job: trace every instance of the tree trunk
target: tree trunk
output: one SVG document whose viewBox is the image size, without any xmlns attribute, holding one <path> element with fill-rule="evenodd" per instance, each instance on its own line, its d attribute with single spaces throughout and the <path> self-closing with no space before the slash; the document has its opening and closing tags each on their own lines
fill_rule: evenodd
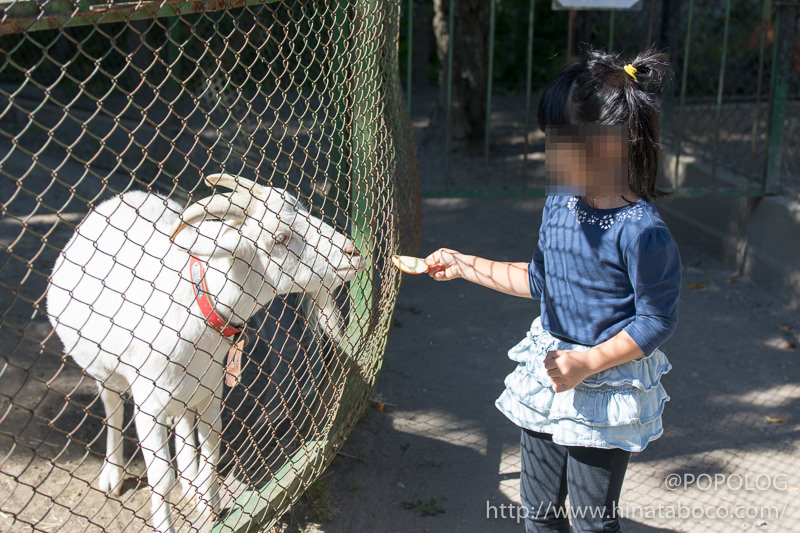
<svg viewBox="0 0 800 533">
<path fill-rule="evenodd" d="M 484 130 L 486 117 L 485 110 L 487 91 L 488 41 L 490 5 L 488 0 L 455 0 L 454 5 L 454 16 L 453 57 L 451 127 L 453 138 L 459 140 L 474 140 L 480 138 Z M 446 104 L 447 78 L 447 56 L 450 39 L 448 24 L 450 0 L 434 0 L 434 16 L 433 25 L 436 38 L 438 55 L 442 66 L 440 77 L 440 99 L 442 110 Z"/>
</svg>

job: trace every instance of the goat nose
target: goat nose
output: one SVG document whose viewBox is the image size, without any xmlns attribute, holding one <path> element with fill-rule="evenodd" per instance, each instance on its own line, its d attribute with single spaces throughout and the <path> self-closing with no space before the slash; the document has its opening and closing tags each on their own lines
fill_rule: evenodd
<svg viewBox="0 0 800 533">
<path fill-rule="evenodd" d="M 344 254 L 351 255 L 360 255 L 355 248 L 355 244 L 351 242 L 347 242 L 344 246 L 342 250 Z"/>
</svg>

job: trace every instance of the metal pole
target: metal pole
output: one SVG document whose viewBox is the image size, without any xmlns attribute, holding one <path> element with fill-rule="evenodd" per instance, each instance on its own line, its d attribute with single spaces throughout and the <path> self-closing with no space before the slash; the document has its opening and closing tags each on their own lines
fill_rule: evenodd
<svg viewBox="0 0 800 533">
<path fill-rule="evenodd" d="M 524 148 L 522 172 L 522 179 L 523 193 L 527 192 L 527 175 L 526 170 L 529 147 L 529 136 L 531 109 L 532 81 L 533 48 L 534 34 L 534 22 L 535 0 L 530 0 L 528 18 L 528 42 L 526 58 L 526 101 L 524 141 Z"/>
<path fill-rule="evenodd" d="M 445 182 L 444 186 L 445 190 L 449 189 L 449 185 L 451 148 L 451 121 L 453 66 L 453 50 L 454 14 L 454 6 L 455 0 L 449 0 L 448 27 L 448 40 L 446 94 L 445 149 L 445 165 L 444 178 Z"/>
<path fill-rule="evenodd" d="M 352 47 L 357 52 L 351 59 L 349 74 L 351 83 L 352 95 L 350 114 L 351 119 L 352 139 L 350 147 L 352 160 L 350 197 L 351 215 L 351 235 L 357 249 L 366 263 L 366 267 L 350 284 L 350 321 L 347 338 L 348 343 L 353 348 L 366 333 L 372 317 L 375 239 L 370 222 L 375 203 L 374 178 L 376 170 L 378 136 L 381 123 L 380 85 L 381 81 L 380 62 L 371 60 L 380 53 L 374 49 L 380 46 L 379 30 L 383 27 L 375 20 L 379 15 L 379 2 L 375 0 L 359 0 L 353 8 L 356 24 L 359 30 L 352 33 Z M 357 355 L 357 350 L 352 350 L 353 355 Z"/>
<path fill-rule="evenodd" d="M 488 187 L 489 173 L 490 128 L 491 126 L 491 108 L 493 84 L 494 51 L 495 45 L 496 19 L 496 0 L 490 0 L 490 28 L 488 48 L 487 88 L 484 145 L 484 162 L 485 184 Z"/>
<path fill-rule="evenodd" d="M 764 0 L 762 7 L 761 32 L 759 47 L 759 56 L 757 82 L 756 96 L 753 123 L 751 133 L 751 149 L 749 174 L 755 177 L 755 166 L 757 150 L 758 127 L 760 121 L 761 101 L 763 89 L 763 78 L 767 27 L 771 18 L 771 0 Z"/>
<path fill-rule="evenodd" d="M 720 125 L 721 110 L 722 104 L 724 86 L 725 70 L 726 65 L 730 15 L 730 0 L 727 0 L 725 11 L 725 21 L 723 35 L 723 45 L 721 58 L 716 101 L 714 135 L 714 140 L 712 150 L 712 188 L 716 190 L 717 182 L 717 175 L 716 175 L 719 145 Z"/>
<path fill-rule="evenodd" d="M 678 190 L 678 175 L 684 124 L 683 123 L 683 117 L 685 105 L 685 100 L 688 72 L 688 67 L 690 60 L 690 50 L 694 0 L 690 0 L 689 5 L 686 36 L 686 40 L 684 50 L 680 99 L 679 105 L 678 124 L 678 129 L 676 142 L 675 169 L 673 184 L 673 190 Z"/>
<path fill-rule="evenodd" d="M 797 8 L 795 4 L 776 2 L 774 53 L 772 74 L 766 169 L 763 187 L 763 194 L 772 194 L 778 191 L 778 182 L 781 170 L 784 124 L 788 92 L 788 78 L 795 32 Z"/>
</svg>

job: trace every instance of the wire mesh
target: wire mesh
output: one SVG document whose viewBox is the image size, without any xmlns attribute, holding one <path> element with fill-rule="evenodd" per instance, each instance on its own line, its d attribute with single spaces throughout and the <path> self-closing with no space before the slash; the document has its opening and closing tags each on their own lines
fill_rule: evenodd
<svg viewBox="0 0 800 533">
<path fill-rule="evenodd" d="M 306 1 L 293 2 L 44 4 L 23 1 L 3 2 L 0 20 L 0 322 L 0 482 L 3 494 L 0 531 L 239 531 L 268 528 L 324 470 L 364 408 L 380 366 L 400 278 L 387 257 L 417 247 L 420 221 L 419 193 L 409 125 L 397 80 L 398 2 Z"/>
</svg>

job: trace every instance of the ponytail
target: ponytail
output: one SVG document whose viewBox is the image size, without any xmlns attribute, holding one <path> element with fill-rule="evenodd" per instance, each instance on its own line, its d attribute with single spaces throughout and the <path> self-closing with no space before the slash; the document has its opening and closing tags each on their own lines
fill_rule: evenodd
<svg viewBox="0 0 800 533">
<path fill-rule="evenodd" d="M 564 69 L 546 88 L 539 104 L 539 125 L 543 131 L 547 125 L 578 125 L 583 124 L 626 125 L 628 132 L 628 182 L 631 189 L 644 199 L 651 200 L 663 194 L 655 188 L 659 164 L 659 123 L 660 107 L 656 99 L 664 85 L 671 79 L 672 73 L 667 55 L 660 51 L 651 48 L 641 52 L 628 63 L 622 62 L 618 56 L 591 49 L 584 52 L 582 59 Z"/>
<path fill-rule="evenodd" d="M 664 52 L 649 48 L 639 53 L 630 63 L 636 70 L 636 83 L 645 91 L 649 93 L 660 93 L 663 85 L 671 79 L 672 73 L 668 57 Z"/>
</svg>

